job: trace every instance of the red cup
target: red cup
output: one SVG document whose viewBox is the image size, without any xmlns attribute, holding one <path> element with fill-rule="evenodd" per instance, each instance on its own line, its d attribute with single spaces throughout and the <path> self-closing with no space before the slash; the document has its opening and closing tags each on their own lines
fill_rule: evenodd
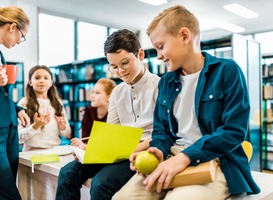
<svg viewBox="0 0 273 200">
<path fill-rule="evenodd" d="M 8 80 L 7 84 L 15 84 L 17 76 L 18 71 L 18 67 L 15 65 L 2 65 L 2 67 L 6 69 L 6 73 L 8 78 Z"/>
</svg>

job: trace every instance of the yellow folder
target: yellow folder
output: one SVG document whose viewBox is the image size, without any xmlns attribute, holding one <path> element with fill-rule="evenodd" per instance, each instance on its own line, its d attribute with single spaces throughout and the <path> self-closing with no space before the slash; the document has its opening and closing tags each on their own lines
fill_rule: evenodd
<svg viewBox="0 0 273 200">
<path fill-rule="evenodd" d="M 117 124 L 113 124 L 102 122 L 94 121 L 90 136 L 87 145 L 85 152 L 79 149 L 73 148 L 75 153 L 81 162 L 85 164 L 102 163 L 112 163 L 127 159 L 128 159 L 130 155 L 134 152 L 140 140 L 143 130 L 144 129 L 124 126 Z"/>
</svg>

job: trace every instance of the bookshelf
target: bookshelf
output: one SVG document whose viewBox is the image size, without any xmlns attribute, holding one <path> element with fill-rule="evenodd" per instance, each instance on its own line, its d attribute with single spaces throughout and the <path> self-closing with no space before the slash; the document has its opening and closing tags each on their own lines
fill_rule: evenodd
<svg viewBox="0 0 273 200">
<path fill-rule="evenodd" d="M 263 99 L 262 103 L 263 111 L 263 129 L 262 133 L 263 137 L 263 149 L 264 165 L 266 170 L 273 170 L 273 55 L 263 55 L 262 58 L 263 63 L 262 64 L 262 72 L 263 96 L 262 94 Z"/>
</svg>

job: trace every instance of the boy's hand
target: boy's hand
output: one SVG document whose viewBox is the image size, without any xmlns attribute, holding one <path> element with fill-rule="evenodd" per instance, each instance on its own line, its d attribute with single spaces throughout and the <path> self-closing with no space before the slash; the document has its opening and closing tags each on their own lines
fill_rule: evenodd
<svg viewBox="0 0 273 200">
<path fill-rule="evenodd" d="M 162 189 L 166 189 L 169 185 L 174 176 L 181 172 L 182 171 L 190 164 L 190 160 L 187 155 L 183 153 L 180 153 L 175 156 L 171 157 L 168 159 L 164 161 L 159 163 L 158 167 L 144 180 L 143 184 L 145 185 L 145 189 L 147 190 L 151 190 L 152 186 L 156 183 L 156 191 L 161 193 Z"/>
<path fill-rule="evenodd" d="M 147 150 L 147 151 L 154 154 L 157 158 L 159 163 L 163 161 L 164 159 L 162 151 L 157 148 L 153 147 L 152 147 Z M 132 154 L 131 155 L 129 159 L 130 161 L 130 169 L 133 171 L 137 171 L 136 167 L 134 165 L 135 160 L 136 156 L 141 152 L 136 152 Z M 147 176 L 143 174 L 138 172 L 138 174 L 142 176 L 142 177 L 146 177 Z"/>
<path fill-rule="evenodd" d="M 70 141 L 72 146 L 79 148 L 83 150 L 87 149 L 86 148 L 86 144 L 82 142 L 82 140 L 78 138 L 72 138 Z"/>
</svg>

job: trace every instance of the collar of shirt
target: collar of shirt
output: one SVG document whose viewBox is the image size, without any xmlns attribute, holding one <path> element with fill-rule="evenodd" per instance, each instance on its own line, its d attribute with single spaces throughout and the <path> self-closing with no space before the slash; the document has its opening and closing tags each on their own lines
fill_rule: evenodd
<svg viewBox="0 0 273 200">
<path fill-rule="evenodd" d="M 131 89 L 131 90 L 138 91 L 145 83 L 146 82 L 149 80 L 149 76 L 152 74 L 147 70 L 146 70 L 143 76 L 138 82 L 132 85 L 130 85 Z"/>
</svg>

